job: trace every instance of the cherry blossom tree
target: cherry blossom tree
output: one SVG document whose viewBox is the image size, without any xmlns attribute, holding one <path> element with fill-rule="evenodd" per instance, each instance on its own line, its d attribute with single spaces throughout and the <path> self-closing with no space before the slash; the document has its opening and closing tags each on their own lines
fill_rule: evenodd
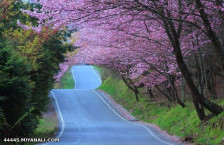
<svg viewBox="0 0 224 145">
<path fill-rule="evenodd" d="M 182 76 L 186 82 L 191 93 L 193 102 L 197 111 L 199 118 L 202 120 L 206 118 L 203 108 L 207 109 L 214 114 L 217 115 L 223 111 L 223 109 L 203 96 L 199 83 L 195 83 L 189 63 L 191 62 L 192 52 L 195 52 L 209 43 L 213 45 L 210 50 L 216 53 L 223 67 L 223 48 L 222 44 L 223 39 L 222 35 L 223 13 L 223 1 L 216 1 L 212 2 L 205 0 L 194 0 L 190 1 L 176 0 L 161 0 L 155 1 L 151 0 L 147 1 L 139 0 L 104 0 L 98 1 L 94 0 L 90 1 L 84 0 L 65 0 L 61 1 L 53 0 L 45 1 L 47 0 L 33 1 L 33 2 L 41 5 L 41 9 L 34 9 L 34 11 L 22 10 L 24 12 L 38 19 L 39 27 L 30 27 L 24 26 L 18 22 L 22 26 L 27 29 L 33 28 L 38 31 L 44 26 L 51 27 L 55 29 L 63 29 L 66 25 L 76 24 L 80 30 L 85 29 L 82 45 L 84 49 L 78 54 L 86 59 L 81 59 L 95 64 L 107 66 L 114 69 L 127 79 L 131 80 L 138 80 L 134 85 L 142 84 L 150 88 L 162 83 L 168 81 L 167 86 L 171 88 L 176 101 L 181 104 L 176 90 L 175 85 L 179 83 Z M 198 53 L 200 58 L 202 54 Z M 202 67 L 197 71 L 202 70 Z M 217 16 L 216 18 L 211 16 Z M 216 26 L 220 26 L 218 29 Z"/>
</svg>

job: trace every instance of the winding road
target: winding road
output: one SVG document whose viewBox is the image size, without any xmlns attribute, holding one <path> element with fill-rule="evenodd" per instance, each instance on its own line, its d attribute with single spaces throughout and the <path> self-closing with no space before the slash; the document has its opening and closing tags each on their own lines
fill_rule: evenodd
<svg viewBox="0 0 224 145">
<path fill-rule="evenodd" d="M 88 65 L 78 65 L 72 67 L 71 72 L 73 76 L 75 83 L 74 89 L 53 89 L 51 92 L 51 96 L 55 101 L 55 105 L 57 112 L 59 120 L 59 131 L 57 137 L 60 138 L 60 142 L 53 142 L 45 143 L 45 145 L 112 145 L 178 145 L 178 144 L 166 138 L 152 129 L 134 122 L 130 122 L 121 117 L 109 104 L 105 98 L 104 94 L 98 92 L 98 91 L 95 89 L 101 85 L 101 81 L 100 77 L 98 73 L 92 66 Z"/>
</svg>

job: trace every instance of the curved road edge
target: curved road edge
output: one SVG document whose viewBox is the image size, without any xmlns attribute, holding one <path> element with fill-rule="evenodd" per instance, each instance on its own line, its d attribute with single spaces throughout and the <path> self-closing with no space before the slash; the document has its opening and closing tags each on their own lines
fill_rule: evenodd
<svg viewBox="0 0 224 145">
<path fill-rule="evenodd" d="M 164 131 L 163 131 L 153 124 L 150 124 L 142 122 L 137 120 L 125 109 L 120 105 L 118 104 L 106 93 L 104 91 L 95 89 L 96 90 L 92 90 L 112 111 L 122 119 L 127 122 L 135 125 L 140 126 L 144 128 L 154 137 L 161 142 L 168 145 L 175 145 L 184 144 L 182 143 L 181 143 L 180 139 L 174 136 L 169 135 Z M 60 138 L 62 135 L 64 131 L 65 123 L 64 125 L 64 120 L 62 115 L 56 98 L 53 91 L 51 91 L 51 95 L 49 95 L 54 101 L 54 106 L 57 113 L 58 121 L 59 121 L 58 130 L 55 138 Z M 95 74 L 101 82 L 102 82 L 97 70 L 91 66 Z M 76 81 L 75 78 L 74 73 L 75 72 L 71 71 L 74 81 Z M 42 145 L 48 145 L 54 142 L 50 142 L 41 144 Z M 178 142 L 174 144 L 170 142 Z"/>
<path fill-rule="evenodd" d="M 57 115 L 58 125 L 58 131 L 57 129 L 55 136 L 54 134 L 53 138 L 57 138 L 61 139 L 59 138 L 63 135 L 65 126 L 64 120 L 61 112 L 60 109 L 58 102 L 53 91 L 51 89 L 49 96 L 52 100 L 51 100 L 53 104 L 55 111 Z M 36 145 L 48 145 L 52 143 L 55 143 L 53 142 L 47 142 L 45 143 L 39 143 Z"/>
<path fill-rule="evenodd" d="M 142 122 L 143 121 L 138 120 L 130 113 L 124 108 L 120 105 L 108 94 L 105 91 L 98 89 L 94 91 L 97 92 L 101 97 L 101 99 L 105 100 L 102 102 L 106 102 L 109 106 L 107 107 L 114 109 L 111 111 L 115 111 L 116 113 L 114 114 L 118 114 L 119 118 L 120 117 L 127 122 L 132 123 L 136 125 L 140 126 L 144 128 L 153 136 L 160 141 L 166 144 L 170 145 L 172 144 L 168 142 L 177 142 L 178 144 L 179 145 L 191 145 L 187 143 L 181 141 L 180 137 L 179 137 L 172 135 L 169 134 L 165 131 L 161 129 L 157 126 L 154 124 Z"/>
<path fill-rule="evenodd" d="M 98 71 L 92 66 L 91 67 L 92 69 L 100 82 L 102 85 L 102 80 L 100 75 Z"/>
</svg>

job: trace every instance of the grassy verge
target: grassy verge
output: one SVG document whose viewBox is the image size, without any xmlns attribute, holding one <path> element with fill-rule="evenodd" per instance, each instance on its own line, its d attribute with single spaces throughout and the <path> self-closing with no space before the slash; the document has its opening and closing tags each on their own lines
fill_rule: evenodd
<svg viewBox="0 0 224 145">
<path fill-rule="evenodd" d="M 38 126 L 35 131 L 33 135 L 30 137 L 37 138 L 50 138 L 54 137 L 55 134 L 58 128 L 58 121 L 56 113 L 52 104 L 53 103 L 50 103 L 48 108 L 47 112 L 43 113 L 43 118 L 39 118 L 39 122 Z M 74 87 L 74 81 L 72 76 L 69 70 L 71 69 L 68 69 L 68 71 L 66 71 L 62 77 L 60 82 L 56 83 L 55 82 L 54 89 L 73 89 Z M 23 145 L 32 145 L 37 143 L 26 143 Z"/>
<path fill-rule="evenodd" d="M 93 66 L 95 70 L 96 69 L 99 73 L 101 73 L 101 69 L 99 67 L 95 66 Z"/>
<path fill-rule="evenodd" d="M 34 134 L 33 136 L 35 137 L 46 138 L 54 137 L 55 132 L 57 131 L 58 123 L 57 116 L 48 116 L 43 118 L 42 117 L 39 121 L 39 124 L 37 129 L 36 129 Z"/>
<path fill-rule="evenodd" d="M 58 122 L 57 115 L 55 111 L 54 107 L 52 103 L 50 103 L 48 107 L 48 110 L 44 113 L 43 114 L 42 118 L 39 118 L 39 122 L 38 126 L 34 132 L 35 133 L 31 136 L 29 137 L 34 138 L 51 138 L 55 137 L 55 135 L 58 129 Z M 38 143 L 24 143 L 24 145 L 33 145 Z"/>
<path fill-rule="evenodd" d="M 50 103 L 47 112 L 43 113 L 43 118 L 41 118 L 39 119 L 39 123 L 37 128 L 32 136 L 32 137 L 37 138 L 50 138 L 54 137 L 55 134 L 58 128 L 58 122 L 57 115 L 52 104 L 53 103 Z M 55 84 L 54 88 L 57 89 L 73 89 L 74 87 L 74 81 L 72 76 L 70 72 L 70 69 L 68 69 L 64 74 L 62 77 L 60 82 Z M 31 145 L 35 143 L 33 143 L 27 143 L 24 145 Z"/>
<path fill-rule="evenodd" d="M 68 69 L 64 74 L 62 77 L 60 82 L 59 83 L 55 83 L 54 89 L 73 89 L 74 87 L 74 82 L 71 72 L 70 74 L 70 69 Z"/>
<path fill-rule="evenodd" d="M 104 80 L 102 85 L 99 89 L 103 90 L 112 96 L 114 100 L 120 104 L 124 107 L 136 117 L 136 118 L 149 123 L 153 123 L 160 127 L 161 129 L 166 130 L 169 134 L 173 134 L 184 138 L 189 137 L 190 141 L 195 143 L 209 145 L 219 145 L 224 144 L 222 141 L 224 137 L 224 112 L 218 116 L 214 117 L 207 121 L 201 122 L 198 118 L 195 110 L 194 109 L 193 105 L 190 101 L 186 103 L 187 107 L 182 109 L 179 105 L 171 104 L 167 102 L 152 102 L 147 95 L 141 95 L 139 103 L 136 101 L 133 92 L 129 90 L 120 77 L 113 73 L 104 69 L 100 70 L 103 80 Z M 224 107 L 224 99 L 215 101 Z"/>
</svg>

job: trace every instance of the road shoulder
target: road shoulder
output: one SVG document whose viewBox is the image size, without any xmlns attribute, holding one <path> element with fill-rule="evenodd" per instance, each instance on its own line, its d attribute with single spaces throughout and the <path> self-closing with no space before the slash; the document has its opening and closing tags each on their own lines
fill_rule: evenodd
<svg viewBox="0 0 224 145">
<path fill-rule="evenodd" d="M 173 135 L 168 134 L 168 133 L 157 126 L 155 124 L 142 122 L 141 120 L 138 120 L 130 113 L 123 107 L 116 102 L 115 101 L 111 96 L 102 90 L 98 89 L 97 88 L 97 93 L 99 93 L 108 104 L 121 116 L 128 121 L 137 123 L 146 127 L 160 138 L 163 140 L 168 140 L 174 142 L 176 142 L 178 144 L 189 145 L 189 144 L 182 141 L 181 138 Z"/>
</svg>

